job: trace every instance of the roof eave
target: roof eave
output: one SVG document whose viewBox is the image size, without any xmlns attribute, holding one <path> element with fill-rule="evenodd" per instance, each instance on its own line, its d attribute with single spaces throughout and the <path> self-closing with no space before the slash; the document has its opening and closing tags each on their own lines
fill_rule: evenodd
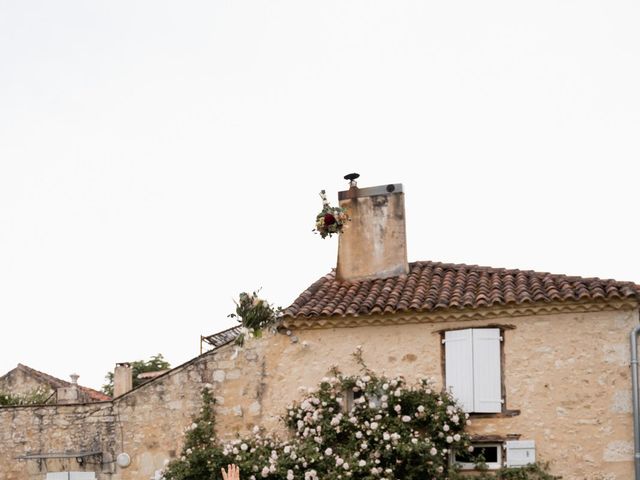
<svg viewBox="0 0 640 480">
<path fill-rule="evenodd" d="M 574 301 L 528 303 L 477 308 L 451 308 L 428 311 L 405 310 L 400 312 L 357 315 L 334 315 L 330 316 L 322 315 L 305 317 L 301 316 L 285 316 L 282 320 L 282 326 L 286 328 L 313 329 L 357 327 L 375 325 L 392 325 L 472 320 L 491 320 L 499 318 L 509 318 L 536 315 L 547 315 L 569 313 L 629 310 L 639 309 L 640 304 L 636 298 L 622 298 L 613 300 L 580 302 Z"/>
</svg>

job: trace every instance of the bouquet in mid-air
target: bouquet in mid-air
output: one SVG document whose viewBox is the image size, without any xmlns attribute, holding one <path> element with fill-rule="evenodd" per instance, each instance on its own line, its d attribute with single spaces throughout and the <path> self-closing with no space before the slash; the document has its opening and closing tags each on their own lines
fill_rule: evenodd
<svg viewBox="0 0 640 480">
<path fill-rule="evenodd" d="M 321 190 L 320 194 L 323 203 L 323 207 L 316 217 L 316 222 L 314 231 L 320 234 L 322 238 L 330 237 L 334 234 L 338 234 L 342 232 L 346 224 L 350 219 L 345 208 L 337 207 L 331 207 L 327 199 L 325 190 Z"/>
</svg>

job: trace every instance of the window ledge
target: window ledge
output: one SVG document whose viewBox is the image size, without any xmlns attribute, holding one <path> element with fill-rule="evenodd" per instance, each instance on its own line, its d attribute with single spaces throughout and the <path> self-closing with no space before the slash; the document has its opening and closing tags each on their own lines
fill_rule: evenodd
<svg viewBox="0 0 640 480">
<path fill-rule="evenodd" d="M 521 411 L 519 410 L 503 410 L 505 411 L 494 413 L 470 413 L 469 415 L 471 419 L 492 418 L 507 418 L 514 417 L 520 415 Z"/>
</svg>

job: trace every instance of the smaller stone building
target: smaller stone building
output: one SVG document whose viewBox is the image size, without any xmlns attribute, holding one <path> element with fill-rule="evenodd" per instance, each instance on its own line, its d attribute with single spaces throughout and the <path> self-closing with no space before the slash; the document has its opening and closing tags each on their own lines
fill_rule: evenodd
<svg viewBox="0 0 640 480">
<path fill-rule="evenodd" d="M 29 395 L 35 392 L 43 392 L 47 398 L 46 404 L 67 403 L 90 403 L 110 400 L 109 396 L 90 388 L 82 386 L 77 383 L 78 375 L 71 375 L 71 383 L 19 363 L 16 367 L 0 377 L 0 393 L 15 395 Z"/>
</svg>

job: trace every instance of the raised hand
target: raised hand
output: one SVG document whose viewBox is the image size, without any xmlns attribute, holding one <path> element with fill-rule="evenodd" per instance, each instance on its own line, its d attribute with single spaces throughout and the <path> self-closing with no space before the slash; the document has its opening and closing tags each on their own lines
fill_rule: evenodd
<svg viewBox="0 0 640 480">
<path fill-rule="evenodd" d="M 234 464 L 229 464 L 226 472 L 224 468 L 221 469 L 223 480 L 240 480 L 239 469 L 239 467 Z"/>
</svg>

